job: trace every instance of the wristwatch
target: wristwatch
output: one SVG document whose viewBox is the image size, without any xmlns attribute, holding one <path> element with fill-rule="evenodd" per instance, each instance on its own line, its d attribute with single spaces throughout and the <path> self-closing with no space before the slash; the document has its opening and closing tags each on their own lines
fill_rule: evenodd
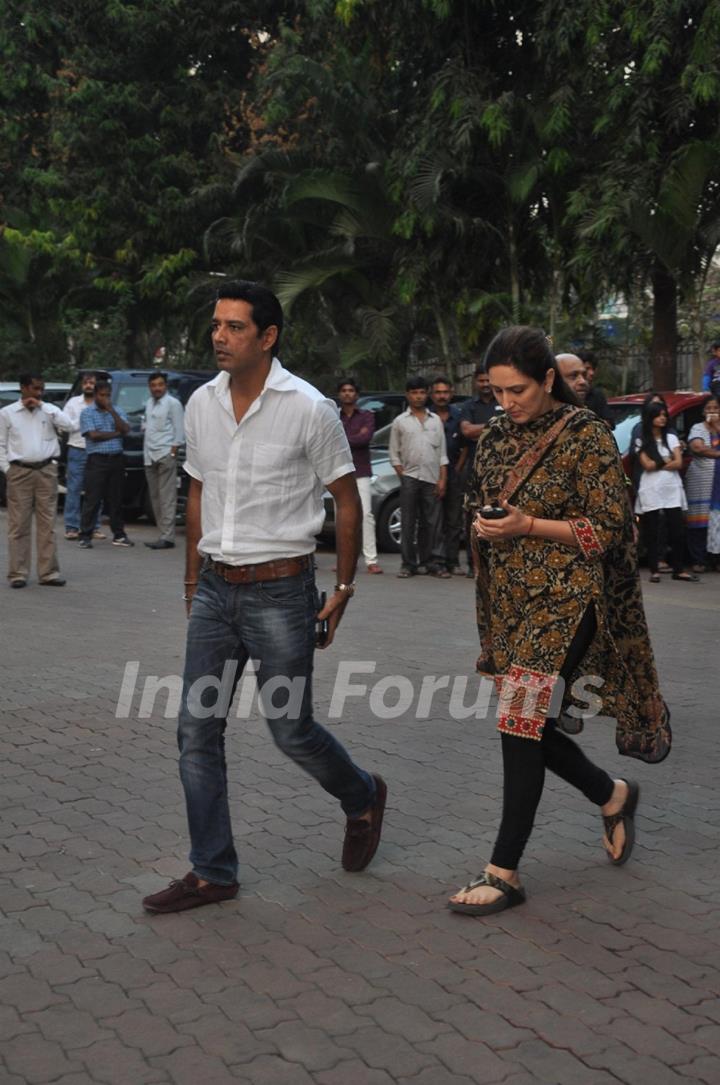
<svg viewBox="0 0 720 1085">
<path fill-rule="evenodd" d="M 342 592 L 346 594 L 349 599 L 354 595 L 355 591 L 355 583 L 350 584 L 340 583 L 335 585 L 334 590 Z"/>
</svg>

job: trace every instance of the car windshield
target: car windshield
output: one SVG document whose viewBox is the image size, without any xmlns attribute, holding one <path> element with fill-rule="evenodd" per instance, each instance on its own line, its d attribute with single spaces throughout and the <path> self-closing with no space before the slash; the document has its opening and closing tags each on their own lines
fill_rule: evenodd
<svg viewBox="0 0 720 1085">
<path fill-rule="evenodd" d="M 618 412 L 614 410 L 615 422 L 615 427 L 613 431 L 613 435 L 622 457 L 629 451 L 631 435 L 634 428 L 640 420 L 640 408 L 636 405 L 629 406 L 622 411 L 622 415 L 618 419 Z"/>
<path fill-rule="evenodd" d="M 126 414 L 129 421 L 139 423 L 149 394 L 147 384 L 138 382 L 139 383 L 121 383 L 117 390 L 116 400 L 114 406 L 123 410 Z"/>
</svg>

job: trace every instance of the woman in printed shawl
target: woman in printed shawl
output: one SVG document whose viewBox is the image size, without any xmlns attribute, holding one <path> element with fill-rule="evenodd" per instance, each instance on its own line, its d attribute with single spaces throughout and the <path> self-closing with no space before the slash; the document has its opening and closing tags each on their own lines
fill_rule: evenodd
<svg viewBox="0 0 720 1085">
<path fill-rule="evenodd" d="M 577 407 L 574 395 L 563 382 L 546 337 L 538 328 L 512 327 L 500 332 L 489 346 L 485 362 L 495 396 L 506 413 L 492 420 L 480 437 L 468 499 L 479 541 L 478 585 L 483 624 L 483 653 L 496 677 L 499 693 L 498 718 L 504 765 L 504 797 L 500 831 L 485 872 L 449 900 L 450 909 L 480 916 L 522 903 L 525 898 L 518 876 L 519 861 L 531 832 L 547 767 L 575 787 L 600 808 L 605 823 L 603 842 L 611 862 L 618 865 L 628 860 L 634 841 L 634 814 L 640 789 L 633 780 L 614 779 L 590 761 L 556 724 L 560 709 L 572 703 L 571 714 L 600 693 L 603 714 L 616 717 L 619 752 L 653 762 L 669 753 L 670 734 L 667 710 L 660 695 L 641 597 L 631 513 L 621 461 L 608 427 L 590 411 Z M 507 512 L 503 518 L 483 518 L 481 509 L 493 505 Z"/>
</svg>

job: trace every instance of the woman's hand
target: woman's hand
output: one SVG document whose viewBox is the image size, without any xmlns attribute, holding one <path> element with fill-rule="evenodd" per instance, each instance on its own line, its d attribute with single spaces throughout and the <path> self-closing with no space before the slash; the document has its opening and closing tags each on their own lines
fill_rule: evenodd
<svg viewBox="0 0 720 1085">
<path fill-rule="evenodd" d="M 478 513 L 473 522 L 473 526 L 478 537 L 490 542 L 517 536 L 527 535 L 533 523 L 533 518 L 505 501 L 501 501 L 500 506 L 507 511 L 508 515 L 500 519 L 485 519 Z"/>
</svg>

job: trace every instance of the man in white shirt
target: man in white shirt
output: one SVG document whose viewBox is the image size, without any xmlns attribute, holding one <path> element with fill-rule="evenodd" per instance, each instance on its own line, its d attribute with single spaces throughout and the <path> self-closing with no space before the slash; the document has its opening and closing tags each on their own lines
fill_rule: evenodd
<svg viewBox="0 0 720 1085">
<path fill-rule="evenodd" d="M 66 491 L 64 507 L 65 538 L 69 540 L 78 540 L 80 532 L 82 499 L 85 483 L 87 455 L 85 439 L 80 432 L 80 417 L 84 409 L 94 403 L 96 376 L 94 372 L 84 373 L 82 380 L 82 393 L 68 399 L 63 408 L 64 412 L 72 421 L 72 430 L 68 439 L 66 469 Z M 107 538 L 100 529 L 99 515 L 92 538 L 101 539 Z"/>
<path fill-rule="evenodd" d="M 142 902 L 153 913 L 175 912 L 233 898 L 238 893 L 237 860 L 230 823 L 224 745 L 227 714 L 240 675 L 248 660 L 256 661 L 260 701 L 276 745 L 340 801 L 347 819 L 342 864 L 346 871 L 362 871 L 376 853 L 387 791 L 382 778 L 358 768 L 338 741 L 313 719 L 311 679 L 315 646 L 329 646 L 352 594 L 362 514 L 350 451 L 335 405 L 309 384 L 284 369 L 275 355 L 284 321 L 278 300 L 266 287 L 246 282 L 228 282 L 219 289 L 211 330 L 220 375 L 196 391 L 187 405 L 185 420 L 189 489 L 186 519 L 186 598 L 190 617 L 178 734 L 181 778 L 185 792 L 191 843 L 192 872 Z M 315 536 L 323 523 L 323 489 L 328 488 L 336 503 L 337 585 L 321 611 L 314 580 Z M 327 629 L 316 642 L 316 621 L 327 619 Z"/>
<path fill-rule="evenodd" d="M 161 550 L 174 548 L 177 499 L 177 466 L 176 457 L 179 446 L 184 443 L 183 408 L 179 401 L 168 392 L 167 376 L 159 371 L 151 375 L 148 381 L 150 396 L 145 405 L 143 450 L 146 480 L 156 523 L 159 530 L 159 537 L 156 541 L 144 544 L 150 549 Z"/>
<path fill-rule="evenodd" d="M 407 409 L 393 421 L 390 434 L 389 459 L 400 479 L 401 541 L 402 565 L 398 577 L 407 578 L 420 573 L 447 576 L 441 535 L 442 503 L 446 490 L 448 460 L 444 427 L 439 417 L 427 411 L 428 383 L 423 377 L 410 377 L 406 384 Z"/>
<path fill-rule="evenodd" d="M 20 400 L 0 410 L 0 470 L 6 474 L 7 490 L 9 566 L 8 579 L 12 588 L 24 588 L 27 584 L 31 561 L 32 514 L 35 510 L 38 579 L 42 586 L 63 586 L 66 582 L 59 574 L 55 530 L 58 492 L 57 461 L 60 451 L 57 429 L 71 430 L 73 424 L 66 414 L 54 405 L 43 403 L 44 379 L 35 373 L 20 376 Z"/>
</svg>

